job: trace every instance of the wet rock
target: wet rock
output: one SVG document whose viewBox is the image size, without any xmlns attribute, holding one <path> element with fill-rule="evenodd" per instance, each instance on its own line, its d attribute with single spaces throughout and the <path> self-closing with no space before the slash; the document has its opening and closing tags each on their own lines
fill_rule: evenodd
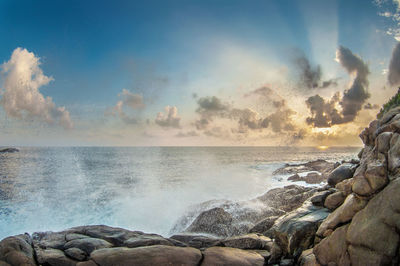
<svg viewBox="0 0 400 266">
<path fill-rule="evenodd" d="M 350 265 L 349 256 L 347 251 L 346 236 L 347 230 L 349 225 L 348 224 L 338 228 L 329 236 L 323 239 L 320 243 L 315 246 L 313 250 L 318 262 L 324 265 L 334 264 L 335 265 Z"/>
<path fill-rule="evenodd" d="M 352 164 L 348 163 L 345 163 L 334 169 L 329 175 L 327 181 L 331 186 L 335 186 L 338 183 L 346 179 L 353 177 L 353 175 L 357 166 L 357 165 Z"/>
<path fill-rule="evenodd" d="M 360 198 L 353 194 L 350 194 L 346 199 L 343 204 L 339 207 L 326 218 L 319 227 L 317 233 L 318 237 L 324 237 L 325 230 L 331 229 L 335 229 L 339 225 L 350 221 L 356 213 L 364 208 L 368 201 Z"/>
<path fill-rule="evenodd" d="M 40 265 L 59 266 L 75 266 L 77 262 L 65 256 L 64 252 L 61 251 L 61 250 L 49 248 L 50 249 L 36 249 L 37 259 L 37 260 Z"/>
<path fill-rule="evenodd" d="M 105 248 L 109 248 L 113 246 L 112 244 L 102 239 L 87 237 L 89 238 L 85 238 L 72 240 L 68 242 L 64 245 L 64 249 L 75 248 L 77 248 L 83 251 L 88 255 L 90 255 L 94 250 L 99 249 Z"/>
<path fill-rule="evenodd" d="M 0 241 L 0 266 L 2 262 L 4 266 L 7 264 L 11 265 L 22 265 L 31 266 L 36 265 L 34 258 L 34 252 L 31 245 L 32 241 L 28 234 L 23 234 L 25 235 L 20 235 L 8 237 Z"/>
<path fill-rule="evenodd" d="M 273 249 L 271 256 L 272 262 L 282 255 L 285 256 L 296 257 L 300 255 L 303 250 L 309 249 L 314 241 L 315 234 L 319 226 L 328 215 L 329 211 L 325 208 L 314 206 L 310 201 L 306 201 L 301 208 L 297 209 L 278 219 L 272 229 L 274 233 L 275 241 L 274 245 L 279 246 L 279 249 Z"/>
<path fill-rule="evenodd" d="M 326 190 L 324 191 L 318 192 L 313 196 L 310 199 L 313 205 L 318 206 L 323 206 L 325 201 L 328 196 L 334 192 L 334 190 Z"/>
<path fill-rule="evenodd" d="M 256 234 L 252 233 L 254 234 L 250 234 L 232 237 L 226 239 L 222 241 L 223 245 L 227 247 L 237 248 L 244 249 L 265 249 L 269 250 L 271 249 L 272 241 L 270 238 L 264 236 L 260 236 Z"/>
<path fill-rule="evenodd" d="M 257 223 L 249 232 L 250 233 L 259 233 L 265 235 L 266 235 L 269 230 L 273 226 L 275 221 L 280 217 L 278 216 L 272 216 L 264 219 Z"/>
<path fill-rule="evenodd" d="M 177 247 L 161 245 L 132 248 L 121 247 L 115 248 L 110 248 L 95 250 L 91 255 L 91 257 L 98 266 L 111 266 L 115 265 L 122 266 L 140 265 L 142 266 L 165 265 L 198 265 L 202 257 L 201 252 L 196 249 L 188 247 Z"/>
<path fill-rule="evenodd" d="M 186 232 L 205 233 L 214 234 L 220 236 L 229 236 L 230 232 L 229 228 L 231 224 L 233 219 L 231 214 L 227 212 L 222 208 L 214 208 L 207 211 L 201 213 L 187 229 Z"/>
<path fill-rule="evenodd" d="M 66 249 L 64 252 L 67 256 L 78 261 L 82 261 L 86 259 L 86 252 L 85 252 L 78 248 L 68 248 L 70 249 Z"/>
<path fill-rule="evenodd" d="M 18 152 L 20 151 L 16 148 L 2 148 L 4 149 L 0 149 L 0 153 L 13 153 Z"/>
<path fill-rule="evenodd" d="M 220 239 L 210 236 L 197 235 L 185 234 L 181 234 L 179 235 L 174 235 L 170 238 L 172 239 L 177 240 L 186 244 L 191 247 L 198 248 L 204 248 L 221 245 L 222 244 Z"/>
<path fill-rule="evenodd" d="M 348 249 L 352 265 L 381 265 L 391 265 L 391 263 L 396 257 L 399 241 L 400 241 L 398 233 L 400 230 L 400 179 L 398 178 L 390 182 L 384 189 L 371 199 L 366 207 L 355 215 L 349 227 L 346 235 L 346 239 L 349 245 Z"/>
<path fill-rule="evenodd" d="M 63 249 L 64 246 L 66 242 L 65 235 L 67 234 L 64 232 L 35 232 L 37 233 L 33 233 L 32 237 L 35 248 L 37 248 L 35 247 L 42 248 Z"/>
<path fill-rule="evenodd" d="M 327 208 L 331 210 L 333 210 L 340 206 L 344 201 L 346 197 L 341 191 L 338 191 L 334 193 L 329 195 L 325 200 L 324 205 Z"/>
<path fill-rule="evenodd" d="M 131 248 L 142 246 L 159 245 L 167 245 L 172 246 L 173 244 L 168 240 L 159 235 L 153 234 L 146 234 L 131 238 L 127 239 L 124 243 L 124 246 Z"/>
<path fill-rule="evenodd" d="M 256 265 L 263 266 L 264 264 L 264 259 L 261 255 L 256 252 L 252 251 L 247 251 L 239 249 L 227 247 L 212 247 L 207 249 L 203 253 L 204 257 L 203 261 L 201 265 L 204 266 L 218 265 L 221 266 L 258 266 Z"/>
<path fill-rule="evenodd" d="M 279 266 L 293 266 L 295 264 L 293 259 L 282 259 L 279 264 Z"/>
</svg>

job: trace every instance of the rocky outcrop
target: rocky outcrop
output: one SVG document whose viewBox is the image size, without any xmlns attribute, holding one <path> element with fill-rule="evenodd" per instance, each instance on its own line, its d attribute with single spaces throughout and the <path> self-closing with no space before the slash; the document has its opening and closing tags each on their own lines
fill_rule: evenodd
<svg viewBox="0 0 400 266">
<path fill-rule="evenodd" d="M 19 152 L 19 149 L 15 148 L 2 148 L 4 149 L 0 149 L 0 153 L 12 153 Z"/>
</svg>

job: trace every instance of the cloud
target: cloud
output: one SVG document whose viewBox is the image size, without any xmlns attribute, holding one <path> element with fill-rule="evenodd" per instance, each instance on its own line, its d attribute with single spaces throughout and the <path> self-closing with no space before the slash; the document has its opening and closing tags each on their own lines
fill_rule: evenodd
<svg viewBox="0 0 400 266">
<path fill-rule="evenodd" d="M 354 54 L 347 48 L 340 46 L 336 53 L 336 60 L 346 69 L 348 73 L 355 76 L 352 84 L 349 89 L 344 91 L 342 99 L 338 92 L 329 100 L 325 100 L 319 95 L 312 96 L 307 99 L 306 103 L 312 115 L 306 119 L 307 123 L 316 127 L 329 127 L 336 124 L 341 124 L 353 121 L 367 100 L 370 96 L 367 89 L 369 83 L 367 77 L 369 73 L 369 69 L 366 63 L 361 58 Z M 339 106 L 340 104 L 341 110 L 339 111 Z"/>
<path fill-rule="evenodd" d="M 122 97 L 123 104 L 135 110 L 136 109 L 141 109 L 145 108 L 145 105 L 143 101 L 143 96 L 139 94 L 135 94 L 125 89 L 123 89 L 119 96 Z"/>
<path fill-rule="evenodd" d="M 139 122 L 138 118 L 134 116 L 128 115 L 124 110 L 124 106 L 132 110 L 137 110 L 146 108 L 145 107 L 145 105 L 143 101 L 143 96 L 139 94 L 135 94 L 125 89 L 122 89 L 122 92 L 117 95 L 122 99 L 117 102 L 117 104 L 110 110 L 106 110 L 106 115 L 112 115 L 120 117 L 120 118 L 124 123 L 129 124 L 138 124 Z"/>
<path fill-rule="evenodd" d="M 180 128 L 180 122 L 181 118 L 179 117 L 178 116 L 178 112 L 177 107 L 173 106 L 166 106 L 165 109 L 165 114 L 161 112 L 158 113 L 156 119 L 155 118 L 155 123 L 162 127 L 167 128 L 169 127 L 174 128 Z"/>
<path fill-rule="evenodd" d="M 202 130 L 208 127 L 209 124 L 213 121 L 214 117 L 224 117 L 228 114 L 230 107 L 228 104 L 224 103 L 218 98 L 215 96 L 211 96 L 213 97 L 205 97 L 199 98 L 197 102 L 198 106 L 196 110 L 197 113 L 200 114 L 200 119 L 199 119 L 195 121 L 195 125 L 198 130 Z"/>
<path fill-rule="evenodd" d="M 363 108 L 369 110 L 367 109 L 371 110 L 375 109 L 379 109 L 381 107 L 377 104 L 374 104 L 368 103 L 366 104 L 365 104 Z"/>
<path fill-rule="evenodd" d="M 175 137 L 180 138 L 195 137 L 200 135 L 195 131 L 193 129 L 192 131 L 184 132 L 180 132 L 175 135 Z"/>
<path fill-rule="evenodd" d="M 308 59 L 302 51 L 296 51 L 295 56 L 293 61 L 297 75 L 298 73 L 299 85 L 301 88 L 312 89 L 322 89 L 327 88 L 331 86 L 338 86 L 337 79 L 332 79 L 325 81 L 322 80 L 322 70 L 320 65 L 313 67 Z"/>
<path fill-rule="evenodd" d="M 72 128 L 73 124 L 68 111 L 63 107 L 57 107 L 50 96 L 45 97 L 40 93 L 39 88 L 46 85 L 54 79 L 45 75 L 40 67 L 40 58 L 35 56 L 35 54 L 22 48 L 16 48 L 13 52 L 9 61 L 2 64 L 1 66 L 4 77 L 3 89 L 0 92 L 2 96 L 0 103 L 8 116 L 21 119 L 36 119 L 51 124 L 57 123 L 66 129 Z"/>
<path fill-rule="evenodd" d="M 398 42 L 393 50 L 392 55 L 389 66 L 388 79 L 388 81 L 391 86 L 395 86 L 400 84 L 400 41 L 399 44 Z"/>
</svg>

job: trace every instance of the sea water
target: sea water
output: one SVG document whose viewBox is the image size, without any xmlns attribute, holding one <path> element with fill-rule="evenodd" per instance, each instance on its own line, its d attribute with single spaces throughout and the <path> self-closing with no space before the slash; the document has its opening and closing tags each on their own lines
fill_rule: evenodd
<svg viewBox="0 0 400 266">
<path fill-rule="evenodd" d="M 160 234 L 167 236 L 171 234 L 171 230 L 180 217 L 199 203 L 212 200 L 224 200 L 239 201 L 254 198 L 273 188 L 288 184 L 285 177 L 272 175 L 273 171 L 287 163 L 299 163 L 319 159 L 338 161 L 355 158 L 360 148 L 354 147 L 339 147 L 322 150 L 312 147 L 80 147 L 22 147 L 18 153 L 0 153 L 0 238 L 26 232 L 61 230 L 78 225 L 101 224 Z"/>
</svg>

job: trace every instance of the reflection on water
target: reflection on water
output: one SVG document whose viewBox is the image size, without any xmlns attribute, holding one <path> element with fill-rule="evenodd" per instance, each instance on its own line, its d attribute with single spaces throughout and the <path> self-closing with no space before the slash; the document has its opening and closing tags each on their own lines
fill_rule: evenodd
<svg viewBox="0 0 400 266">
<path fill-rule="evenodd" d="M 67 147 L 63 148 L 22 148 L 19 153 L 0 153 L 0 238 L 13 234 L 43 230 L 59 230 L 80 224 L 105 224 L 126 227 L 132 229 L 167 234 L 174 223 L 189 205 L 213 199 L 222 199 L 241 200 L 251 198 L 263 193 L 269 188 L 283 184 L 270 177 L 271 173 L 284 162 L 305 161 L 318 159 L 337 160 L 354 158 L 360 148 L 331 148 L 324 150 L 313 148 L 271 147 L 139 147 L 132 148 L 102 147 Z"/>
</svg>

